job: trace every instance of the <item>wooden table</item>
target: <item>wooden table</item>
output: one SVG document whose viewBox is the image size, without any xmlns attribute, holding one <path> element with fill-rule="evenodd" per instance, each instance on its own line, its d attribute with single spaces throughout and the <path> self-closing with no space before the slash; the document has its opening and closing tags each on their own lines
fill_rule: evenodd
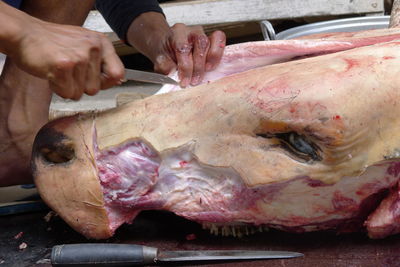
<svg viewBox="0 0 400 267">
<path fill-rule="evenodd" d="M 324 266 L 369 266 L 373 267 L 382 266 L 400 266 L 400 235 L 394 236 L 381 240 L 370 240 L 362 233 L 338 235 L 326 232 L 302 234 L 291 234 L 272 230 L 268 232 L 242 238 L 224 237 L 218 237 L 211 235 L 199 225 L 166 212 L 144 212 L 130 225 L 124 225 L 119 229 L 114 237 L 105 241 L 113 243 L 133 243 L 156 247 L 167 250 L 191 250 L 224 249 L 284 250 L 297 251 L 305 254 L 304 258 L 280 260 L 210 263 L 203 263 L 202 266 L 234 266 L 238 267 L 247 266 L 267 266 L 272 267 L 285 266 L 289 267 L 308 266 L 315 267 Z M 47 264 L 40 264 L 44 258 L 49 258 L 51 247 L 58 244 L 88 242 L 88 240 L 76 233 L 58 217 L 52 218 L 49 223 L 43 219 L 47 211 L 34 213 L 0 217 L 0 261 L 5 266 L 32 266 L 38 262 L 37 266 L 51 266 Z M 199 263 L 186 263 L 179 266 L 199 266 Z M 25 241 L 28 247 L 22 250 L 18 247 Z M 15 237 L 19 232 L 23 232 L 22 236 L 17 239 Z"/>
</svg>

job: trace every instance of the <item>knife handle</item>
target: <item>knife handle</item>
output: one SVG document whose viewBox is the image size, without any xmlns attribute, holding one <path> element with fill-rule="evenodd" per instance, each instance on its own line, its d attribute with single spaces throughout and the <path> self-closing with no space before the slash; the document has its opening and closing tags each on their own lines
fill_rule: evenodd
<svg viewBox="0 0 400 267">
<path fill-rule="evenodd" d="M 145 246 L 126 244 L 92 243 L 80 244 L 58 245 L 53 247 L 51 255 L 51 261 L 52 265 L 61 266 L 118 266 L 139 265 L 150 264 L 155 262 L 157 255 L 157 248 L 147 247 Z"/>
</svg>

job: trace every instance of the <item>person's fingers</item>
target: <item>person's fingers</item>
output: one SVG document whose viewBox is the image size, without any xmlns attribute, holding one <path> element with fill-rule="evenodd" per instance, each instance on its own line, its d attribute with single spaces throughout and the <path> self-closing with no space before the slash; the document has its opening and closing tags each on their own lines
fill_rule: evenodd
<svg viewBox="0 0 400 267">
<path fill-rule="evenodd" d="M 210 42 L 210 46 L 207 54 L 206 63 L 206 71 L 209 71 L 215 69 L 218 65 L 222 57 L 226 43 L 226 36 L 224 32 L 220 31 L 216 31 L 211 34 L 209 38 Z"/>
<path fill-rule="evenodd" d="M 178 68 L 178 74 L 181 82 L 180 83 L 181 86 L 184 87 L 188 86 L 191 80 L 193 69 L 192 45 L 189 41 L 188 35 L 187 28 L 184 24 L 175 24 L 172 29 L 174 33 L 172 41 L 172 45 L 176 59 Z"/>
<path fill-rule="evenodd" d="M 121 61 L 117 55 L 112 44 L 106 37 L 102 37 L 102 53 L 101 58 L 102 66 L 101 85 L 101 89 L 105 89 L 121 83 L 121 81 L 124 77 L 124 67 Z"/>
<path fill-rule="evenodd" d="M 193 70 L 191 82 L 191 85 L 195 85 L 199 84 L 202 80 L 204 76 L 205 70 L 206 58 L 209 47 L 209 39 L 204 33 L 201 27 L 200 28 L 196 30 L 191 34 L 191 38 L 193 41 Z"/>
<path fill-rule="evenodd" d="M 94 48 L 93 47 L 90 51 L 90 56 L 88 68 L 87 73 L 86 82 L 85 93 L 89 95 L 95 95 L 100 90 L 101 86 L 101 62 L 100 49 Z"/>
<path fill-rule="evenodd" d="M 87 62 L 78 62 L 80 63 L 76 64 L 73 73 L 73 79 L 74 79 L 73 83 L 74 91 L 75 93 L 73 98 L 71 99 L 78 100 L 86 90 L 86 81 L 88 66 Z"/>
<path fill-rule="evenodd" d="M 48 73 L 47 78 L 49 81 L 50 89 L 54 92 L 61 97 L 69 99 L 73 99 L 75 95 L 73 72 L 74 66 L 75 64 L 70 58 L 61 56 L 60 58 L 55 57 L 56 61 L 52 65 Z"/>
<path fill-rule="evenodd" d="M 81 58 L 79 62 L 74 66 L 73 73 L 73 80 L 74 96 L 71 98 L 74 100 L 79 100 L 83 94 L 86 90 L 86 79 L 88 71 L 88 67 L 89 63 L 88 64 L 88 59 L 84 58 Z"/>
</svg>

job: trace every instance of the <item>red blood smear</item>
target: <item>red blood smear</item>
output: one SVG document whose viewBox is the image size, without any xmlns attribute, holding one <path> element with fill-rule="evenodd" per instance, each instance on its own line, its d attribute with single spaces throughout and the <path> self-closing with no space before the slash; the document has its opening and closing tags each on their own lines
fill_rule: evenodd
<svg viewBox="0 0 400 267">
<path fill-rule="evenodd" d="M 360 63 L 356 60 L 347 58 L 343 59 L 345 60 L 347 64 L 347 68 L 346 72 L 347 71 L 354 67 L 360 66 Z"/>
<path fill-rule="evenodd" d="M 392 176 L 398 177 L 400 174 L 400 162 L 396 162 L 392 164 L 388 167 L 387 172 L 390 175 L 394 175 Z"/>
<path fill-rule="evenodd" d="M 188 162 L 186 161 L 180 161 L 179 164 L 181 168 L 183 168 L 187 166 Z"/>
<path fill-rule="evenodd" d="M 394 59 L 396 57 L 390 56 L 384 56 L 383 59 L 386 60 Z"/>
<path fill-rule="evenodd" d="M 186 240 L 191 241 L 191 240 L 195 240 L 197 238 L 195 234 L 190 234 L 186 235 Z"/>
<path fill-rule="evenodd" d="M 340 120 L 342 118 L 338 115 L 337 115 L 332 118 L 335 120 Z"/>
<path fill-rule="evenodd" d="M 345 196 L 340 193 L 342 192 L 336 191 L 334 194 L 332 201 L 332 203 L 335 209 L 338 210 L 352 210 L 356 211 L 358 209 L 358 205 L 356 201 L 353 199 Z"/>
<path fill-rule="evenodd" d="M 25 233 L 22 232 L 20 232 L 14 236 L 14 239 L 20 239 L 23 235 Z"/>
</svg>

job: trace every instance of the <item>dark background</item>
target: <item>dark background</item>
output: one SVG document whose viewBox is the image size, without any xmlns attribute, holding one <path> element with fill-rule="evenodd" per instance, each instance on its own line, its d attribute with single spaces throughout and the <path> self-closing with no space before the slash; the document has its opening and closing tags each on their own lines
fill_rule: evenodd
<svg viewBox="0 0 400 267">
<path fill-rule="evenodd" d="M 114 237 L 100 242 L 138 244 L 156 247 L 163 250 L 198 250 L 221 249 L 278 250 L 296 251 L 305 254 L 303 258 L 280 260 L 209 263 L 202 263 L 201 266 L 267 266 L 271 267 L 284 266 L 310 266 L 314 267 L 325 266 L 400 266 L 400 236 L 398 235 L 379 240 L 371 240 L 363 233 L 346 234 L 338 235 L 332 232 L 321 232 L 302 234 L 292 234 L 273 230 L 240 238 L 216 236 L 210 234 L 199 225 L 166 212 L 154 212 L 142 212 L 131 225 L 124 225 L 118 229 Z M 97 242 L 92 240 L 88 240 L 74 231 L 58 217 L 54 217 L 47 223 L 44 218 L 48 211 L 37 212 L 6 216 L 0 217 L 0 262 L 4 262 L 0 266 L 51 266 L 40 262 L 45 258 L 49 258 L 52 246 L 61 244 L 91 242 Z M 186 263 L 179 266 L 199 266 L 199 263 Z M 18 248 L 23 241 L 27 244 L 27 248 L 22 250 Z M 22 231 L 22 237 L 15 236 Z"/>
</svg>

